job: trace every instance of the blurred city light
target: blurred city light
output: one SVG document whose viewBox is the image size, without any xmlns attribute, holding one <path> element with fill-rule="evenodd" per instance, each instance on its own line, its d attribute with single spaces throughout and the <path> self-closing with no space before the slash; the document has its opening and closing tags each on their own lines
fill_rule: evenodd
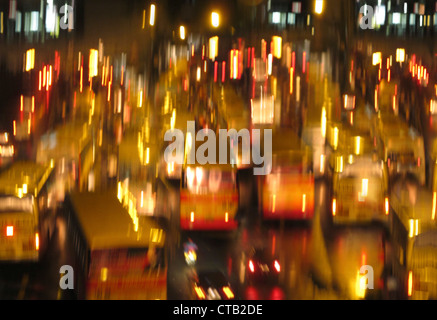
<svg viewBox="0 0 437 320">
<path fill-rule="evenodd" d="M 218 36 L 214 36 L 209 39 L 209 59 L 213 60 L 213 62 L 218 55 L 218 43 L 219 39 Z"/>
<path fill-rule="evenodd" d="M 30 70 L 34 69 L 35 57 L 35 49 L 30 49 L 26 51 L 26 65 L 25 69 L 26 71 L 30 71 Z"/>
<path fill-rule="evenodd" d="M 316 14 L 321 14 L 323 11 L 324 1 L 322 0 L 315 0 L 315 10 Z"/>
<path fill-rule="evenodd" d="M 156 5 L 152 4 L 150 6 L 150 11 L 149 22 L 150 26 L 154 26 L 155 22 L 155 6 Z"/>
<path fill-rule="evenodd" d="M 219 26 L 220 20 L 219 22 L 220 16 L 219 18 L 219 13 L 215 12 L 212 12 L 211 15 L 211 23 L 214 28 L 218 28 Z"/>
<path fill-rule="evenodd" d="M 179 30 L 180 38 L 181 40 L 185 40 L 185 28 L 184 26 L 180 26 Z"/>
</svg>

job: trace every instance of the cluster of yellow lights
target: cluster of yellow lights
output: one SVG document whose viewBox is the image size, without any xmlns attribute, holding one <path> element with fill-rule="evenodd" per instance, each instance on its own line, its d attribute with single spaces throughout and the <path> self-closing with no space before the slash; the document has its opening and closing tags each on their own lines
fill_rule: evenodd
<svg viewBox="0 0 437 320">
<path fill-rule="evenodd" d="M 144 142 L 142 136 L 142 135 L 139 131 L 138 136 L 138 147 L 140 162 L 144 165 L 148 165 L 150 161 L 150 149 L 148 146 L 145 150 L 144 147 Z"/>
<path fill-rule="evenodd" d="M 98 75 L 98 50 L 94 49 L 92 49 L 90 50 L 89 63 L 89 77 L 90 79 Z"/>
<path fill-rule="evenodd" d="M 174 129 L 175 128 L 176 118 L 176 109 L 173 109 L 172 114 L 170 121 L 170 125 L 171 129 Z"/>
<path fill-rule="evenodd" d="M 405 62 L 405 49 L 401 48 L 398 48 L 396 52 L 396 62 Z"/>
<path fill-rule="evenodd" d="M 366 289 L 367 285 L 366 281 L 367 279 L 364 274 L 363 276 L 358 269 L 356 279 L 356 293 L 357 297 L 363 299 L 365 296 Z"/>
<path fill-rule="evenodd" d="M 154 26 L 155 22 L 155 12 L 156 8 L 154 4 L 151 4 L 150 8 L 150 12 L 149 23 L 151 26 Z"/>
<path fill-rule="evenodd" d="M 377 53 L 373 53 L 372 60 L 374 66 L 375 66 L 382 63 L 382 53 L 380 52 L 375 52 Z"/>
<path fill-rule="evenodd" d="M 161 243 L 162 239 L 163 241 L 164 231 L 161 229 L 155 228 L 151 228 L 150 233 L 150 242 L 153 243 Z"/>
<path fill-rule="evenodd" d="M 315 3 L 315 13 L 317 14 L 321 14 L 323 11 L 323 0 L 316 0 Z"/>
<path fill-rule="evenodd" d="M 209 58 L 214 61 L 217 56 L 218 56 L 218 41 L 219 39 L 216 35 L 215 37 L 211 37 L 209 40 Z"/>
<path fill-rule="evenodd" d="M 419 233 L 419 220 L 417 219 L 410 219 L 409 222 L 409 237 L 411 238 L 418 235 Z"/>
<path fill-rule="evenodd" d="M 179 31 L 180 35 L 180 39 L 183 40 L 185 40 L 185 28 L 184 26 L 180 26 Z"/>
<path fill-rule="evenodd" d="M 273 57 L 278 58 L 276 59 L 281 59 L 282 55 L 282 38 L 278 36 L 273 36 L 272 40 L 273 44 Z"/>
<path fill-rule="evenodd" d="M 26 65 L 25 69 L 26 71 L 30 71 L 30 70 L 34 69 L 35 53 L 35 49 L 28 49 L 26 53 Z"/>
<path fill-rule="evenodd" d="M 130 217 L 131 217 L 134 227 L 134 231 L 138 232 L 139 221 L 137 212 L 136 207 L 136 199 L 133 194 L 129 191 L 127 187 L 123 187 L 121 182 L 118 182 L 118 184 L 117 197 L 120 202 L 128 211 Z"/>
<path fill-rule="evenodd" d="M 211 15 L 211 23 L 214 28 L 217 28 L 218 27 L 220 22 L 219 15 L 217 12 L 212 12 Z"/>
</svg>

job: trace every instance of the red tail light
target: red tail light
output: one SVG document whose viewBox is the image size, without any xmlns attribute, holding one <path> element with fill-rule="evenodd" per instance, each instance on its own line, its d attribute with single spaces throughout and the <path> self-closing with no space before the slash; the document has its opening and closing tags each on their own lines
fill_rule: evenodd
<svg viewBox="0 0 437 320">
<path fill-rule="evenodd" d="M 7 226 L 6 229 L 6 236 L 9 237 L 13 237 L 14 233 L 14 227 L 12 226 Z"/>
<path fill-rule="evenodd" d="M 274 266 L 275 270 L 279 273 L 281 269 L 279 262 L 276 260 L 274 262 Z"/>
<path fill-rule="evenodd" d="M 254 270 L 254 265 L 252 260 L 250 260 L 249 263 L 249 268 L 252 273 L 256 270 Z"/>
</svg>

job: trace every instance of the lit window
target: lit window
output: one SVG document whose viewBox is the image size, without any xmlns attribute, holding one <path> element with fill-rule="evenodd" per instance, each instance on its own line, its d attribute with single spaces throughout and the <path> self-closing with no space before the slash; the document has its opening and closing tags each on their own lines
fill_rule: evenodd
<svg viewBox="0 0 437 320">
<path fill-rule="evenodd" d="M 394 13 L 393 14 L 392 19 L 392 23 L 395 25 L 400 24 L 401 17 L 400 13 L 396 13 L 398 12 Z"/>
<path fill-rule="evenodd" d="M 280 22 L 280 12 L 273 12 L 272 15 L 272 23 L 277 24 L 281 23 Z"/>
</svg>

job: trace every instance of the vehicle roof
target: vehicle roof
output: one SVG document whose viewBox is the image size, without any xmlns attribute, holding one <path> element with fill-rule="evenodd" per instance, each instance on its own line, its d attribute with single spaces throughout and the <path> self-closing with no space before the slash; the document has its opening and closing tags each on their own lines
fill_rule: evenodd
<svg viewBox="0 0 437 320">
<path fill-rule="evenodd" d="M 85 122 L 72 122 L 58 127 L 42 136 L 40 143 L 38 146 L 38 152 L 37 156 L 39 160 L 37 161 L 47 161 L 51 158 L 56 158 L 64 156 L 77 157 L 84 147 L 89 141 L 89 125 Z"/>
<path fill-rule="evenodd" d="M 74 208 L 76 215 L 89 246 L 91 250 L 117 248 L 148 247 L 152 236 L 158 236 L 156 246 L 163 246 L 165 239 L 165 233 L 157 234 L 153 233 L 163 229 L 161 224 L 156 220 L 150 217 L 140 217 L 139 222 L 138 233 L 134 229 L 134 223 L 128 212 L 122 205 L 114 194 L 109 192 L 100 193 L 96 192 L 75 192 L 68 195 L 68 200 Z"/>
<path fill-rule="evenodd" d="M 16 161 L 8 168 L 0 174 L 0 192 L 3 193 L 16 195 L 17 188 L 21 187 L 25 183 L 27 184 L 27 188 L 29 193 L 38 193 L 44 183 L 48 178 L 53 169 L 50 166 L 38 164 L 34 162 L 28 161 Z"/>
<path fill-rule="evenodd" d="M 407 224 L 409 219 L 416 219 L 420 220 L 422 225 L 434 226 L 437 227 L 437 221 L 432 220 L 433 193 L 424 187 L 408 182 L 402 181 L 392 187 L 392 192 L 391 203 L 403 223 Z"/>
</svg>

